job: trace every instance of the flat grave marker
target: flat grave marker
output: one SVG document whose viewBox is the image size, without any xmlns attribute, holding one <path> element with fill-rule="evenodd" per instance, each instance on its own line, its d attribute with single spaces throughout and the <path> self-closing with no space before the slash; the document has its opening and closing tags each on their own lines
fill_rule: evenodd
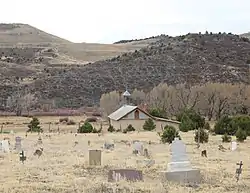
<svg viewBox="0 0 250 193">
<path fill-rule="evenodd" d="M 112 169 L 114 170 L 109 170 L 108 177 L 108 181 L 111 182 L 119 182 L 121 180 L 134 181 L 132 182 L 139 181 L 143 181 L 143 176 L 142 171 L 133 169 Z"/>
</svg>

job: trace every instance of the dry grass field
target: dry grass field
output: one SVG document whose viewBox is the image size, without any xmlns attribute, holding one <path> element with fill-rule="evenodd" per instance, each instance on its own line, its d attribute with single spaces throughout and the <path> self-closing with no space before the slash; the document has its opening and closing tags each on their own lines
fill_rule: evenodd
<svg viewBox="0 0 250 193">
<path fill-rule="evenodd" d="M 23 138 L 22 144 L 27 156 L 27 161 L 23 164 L 19 161 L 19 157 L 18 153 L 13 151 L 7 154 L 0 153 L 0 192 L 9 193 L 45 193 L 49 192 L 58 193 L 126 193 L 190 193 L 194 192 L 199 193 L 220 193 L 225 192 L 229 193 L 250 192 L 250 161 L 249 152 L 250 140 L 240 143 L 237 150 L 233 152 L 229 150 L 222 152 L 218 150 L 218 146 L 221 142 L 221 136 L 210 136 L 209 143 L 201 145 L 200 149 L 197 149 L 193 139 L 193 132 L 180 134 L 187 147 L 187 152 L 193 166 L 200 168 L 203 176 L 203 182 L 197 187 L 187 187 L 167 182 L 161 182 L 160 179 L 159 171 L 165 170 L 170 159 L 169 144 L 160 144 L 160 139 L 156 132 L 135 132 L 127 134 L 117 133 L 104 133 L 102 137 L 95 134 L 80 135 L 74 136 L 77 125 L 69 126 L 60 124 L 61 133 L 51 133 L 50 139 L 47 132 L 48 122 L 57 123 L 60 117 L 45 117 L 39 118 L 45 133 L 41 135 L 43 142 L 44 154 L 39 158 L 33 155 L 34 151 L 41 146 L 35 146 L 38 138 L 38 134 L 29 134 L 26 139 L 24 131 L 27 129 L 27 124 L 30 120 L 29 118 L 1 117 L 0 124 L 8 122 L 10 123 L 4 126 L 4 130 L 15 130 L 16 134 L 0 134 L 0 139 L 9 136 L 12 149 L 14 145 L 14 139 L 17 135 Z M 107 181 L 108 170 L 115 168 L 135 168 L 143 171 L 144 182 L 138 182 L 134 183 L 126 182 L 111 183 Z M 148 148 L 151 155 L 156 162 L 151 168 L 137 162 L 137 160 L 144 160 L 143 156 L 136 156 L 132 154 L 132 148 L 121 141 L 123 140 L 140 140 L 144 142 L 144 147 Z M 102 166 L 98 167 L 88 166 L 88 149 L 101 149 L 104 142 L 114 140 L 115 146 L 114 151 L 102 149 Z M 236 182 L 235 177 L 236 162 L 243 161 L 243 171 L 238 183 Z M 208 154 L 208 158 L 200 157 L 200 151 L 206 149 Z M 71 117 L 70 119 L 78 122 L 84 119 L 84 117 Z M 52 124 L 52 129 L 57 130 L 58 125 Z M 231 143 L 223 144 L 224 147 L 229 148 Z M 88 147 L 88 140 L 92 141 Z M 153 143 L 148 145 L 149 140 Z M 74 146 L 76 140 L 78 144 Z"/>
</svg>

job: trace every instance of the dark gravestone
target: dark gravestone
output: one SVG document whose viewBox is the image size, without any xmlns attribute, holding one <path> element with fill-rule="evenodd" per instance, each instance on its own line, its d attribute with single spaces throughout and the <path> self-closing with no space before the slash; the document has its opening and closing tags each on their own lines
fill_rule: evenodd
<svg viewBox="0 0 250 193">
<path fill-rule="evenodd" d="M 19 153 L 20 161 L 24 164 L 25 159 L 26 161 L 26 156 L 24 155 L 24 151 L 23 151 Z"/>
<path fill-rule="evenodd" d="M 115 170 L 110 170 L 108 174 L 108 181 L 111 182 L 117 182 L 121 180 L 134 181 L 132 182 L 137 181 L 142 181 L 143 179 L 142 171 L 137 170 L 133 169 L 113 169 Z"/>
</svg>

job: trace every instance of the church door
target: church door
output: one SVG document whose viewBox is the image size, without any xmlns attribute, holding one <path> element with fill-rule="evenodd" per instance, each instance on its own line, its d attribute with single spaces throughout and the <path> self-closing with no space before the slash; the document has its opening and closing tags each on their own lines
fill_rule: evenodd
<svg viewBox="0 0 250 193">
<path fill-rule="evenodd" d="M 137 109 L 135 112 L 135 119 L 137 119 L 138 121 L 139 117 L 139 111 Z"/>
</svg>

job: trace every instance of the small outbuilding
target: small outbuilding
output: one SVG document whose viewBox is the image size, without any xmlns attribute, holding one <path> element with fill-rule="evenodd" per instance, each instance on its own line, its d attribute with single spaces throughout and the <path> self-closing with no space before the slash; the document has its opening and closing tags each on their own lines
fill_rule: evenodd
<svg viewBox="0 0 250 193">
<path fill-rule="evenodd" d="M 112 113 L 108 116 L 110 123 L 116 130 L 120 129 L 123 130 L 127 128 L 130 123 L 134 128 L 138 130 L 142 130 L 144 124 L 147 119 L 151 118 L 155 123 L 156 127 L 156 131 L 162 131 L 163 128 L 167 125 L 174 126 L 177 130 L 179 127 L 180 122 L 168 119 L 161 118 L 155 117 L 151 115 L 147 112 L 137 106 L 133 106 L 125 104 L 114 112 Z"/>
</svg>

